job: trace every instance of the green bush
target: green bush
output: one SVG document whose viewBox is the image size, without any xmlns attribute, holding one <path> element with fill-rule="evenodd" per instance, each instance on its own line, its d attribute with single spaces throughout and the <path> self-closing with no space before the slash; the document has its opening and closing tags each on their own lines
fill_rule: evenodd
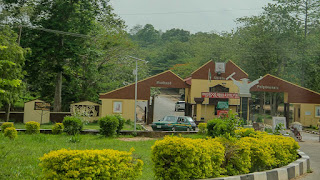
<svg viewBox="0 0 320 180">
<path fill-rule="evenodd" d="M 14 124 L 10 122 L 6 122 L 2 124 L 1 126 L 1 130 L 4 134 L 4 130 L 9 127 L 14 127 Z"/>
<path fill-rule="evenodd" d="M 154 168 L 155 176 L 159 179 L 193 179 L 202 178 L 217 177 L 221 174 L 223 170 L 221 166 L 224 159 L 224 147 L 220 143 L 215 141 L 212 139 L 204 140 L 206 139 L 196 139 L 176 137 L 171 137 L 167 136 L 162 140 L 156 141 L 152 148 L 152 160 L 154 164 Z"/>
<path fill-rule="evenodd" d="M 99 119 L 100 133 L 101 134 L 105 136 L 110 137 L 114 135 L 115 135 L 117 128 L 118 130 L 119 125 L 119 121 L 116 116 L 108 115 Z"/>
<path fill-rule="evenodd" d="M 64 128 L 64 132 L 65 132 L 69 135 L 74 135 L 80 133 L 83 128 L 83 124 L 80 118 L 73 116 L 67 116 L 65 117 L 64 118 L 63 122 Z"/>
<path fill-rule="evenodd" d="M 141 175 L 142 171 L 143 161 L 132 157 L 133 148 L 130 152 L 113 150 L 109 149 L 99 150 L 70 150 L 62 149 L 57 151 L 52 151 L 40 158 L 40 167 L 42 168 L 43 176 L 41 179 L 135 179 Z"/>
<path fill-rule="evenodd" d="M 13 140 L 14 139 L 17 137 L 17 132 L 15 128 L 13 127 L 7 127 L 4 131 L 4 136 L 7 137 L 8 137 Z"/>
<path fill-rule="evenodd" d="M 235 136 L 235 131 L 238 126 L 240 121 L 236 114 L 235 114 L 230 111 L 228 115 L 229 116 L 224 116 L 220 118 L 212 119 L 214 120 L 209 120 L 207 124 L 208 135 L 212 137 L 224 136 L 228 135 Z"/>
<path fill-rule="evenodd" d="M 32 121 L 30 121 L 25 124 L 26 129 L 26 133 L 29 134 L 35 134 L 40 133 L 40 123 Z"/>
<path fill-rule="evenodd" d="M 218 119 L 209 120 L 207 124 L 208 131 L 208 135 L 212 137 L 215 137 L 226 134 L 228 131 L 228 126 L 227 122 L 222 119 L 216 118 Z"/>
<path fill-rule="evenodd" d="M 222 143 L 225 148 L 225 156 L 224 163 L 221 167 L 225 169 L 224 175 L 232 176 L 234 175 L 245 174 L 250 172 L 251 165 L 250 150 L 250 143 L 245 142 L 233 137 L 229 136 L 230 137 L 221 137 L 217 138 L 218 142 Z"/>
<path fill-rule="evenodd" d="M 63 123 L 57 123 L 53 126 L 52 130 L 52 134 L 61 134 L 63 132 L 64 128 L 64 127 Z"/>
<path fill-rule="evenodd" d="M 119 136 L 121 130 L 122 130 L 124 126 L 125 120 L 121 115 L 118 114 L 114 116 L 118 119 L 119 124 L 116 131 Z"/>
<path fill-rule="evenodd" d="M 201 134 L 206 134 L 207 132 L 207 123 L 199 123 L 198 127 L 199 129 L 198 133 Z"/>
</svg>

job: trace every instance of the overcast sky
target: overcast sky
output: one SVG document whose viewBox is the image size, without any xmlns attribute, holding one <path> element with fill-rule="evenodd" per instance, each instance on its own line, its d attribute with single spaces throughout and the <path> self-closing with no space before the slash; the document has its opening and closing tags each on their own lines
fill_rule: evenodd
<svg viewBox="0 0 320 180">
<path fill-rule="evenodd" d="M 110 0 L 110 1 L 116 13 L 124 20 L 129 29 L 138 24 L 143 25 L 150 23 L 157 29 L 161 29 L 163 31 L 174 28 L 181 28 L 189 31 L 193 33 L 201 31 L 206 32 L 217 31 L 215 32 L 230 31 L 238 25 L 234 22 L 238 18 L 245 16 L 257 15 L 262 12 L 262 7 L 263 7 L 273 0 Z"/>
</svg>

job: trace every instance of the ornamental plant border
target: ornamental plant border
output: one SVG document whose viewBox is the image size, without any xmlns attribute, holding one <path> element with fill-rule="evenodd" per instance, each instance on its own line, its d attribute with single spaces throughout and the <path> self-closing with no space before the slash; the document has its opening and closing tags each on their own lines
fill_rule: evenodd
<svg viewBox="0 0 320 180">
<path fill-rule="evenodd" d="M 284 167 L 274 169 L 266 171 L 260 172 L 256 172 L 248 174 L 233 176 L 223 177 L 213 178 L 207 179 L 210 180 L 289 180 L 302 175 L 306 173 L 310 170 L 310 157 L 303 152 L 299 150 L 298 149 L 298 153 L 300 157 L 300 158 Z"/>
</svg>

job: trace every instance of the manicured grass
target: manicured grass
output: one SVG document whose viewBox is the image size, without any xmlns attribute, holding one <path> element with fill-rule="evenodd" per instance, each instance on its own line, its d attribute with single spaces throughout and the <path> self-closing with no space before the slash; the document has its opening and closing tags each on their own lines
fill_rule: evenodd
<svg viewBox="0 0 320 180">
<path fill-rule="evenodd" d="M 140 141 L 123 141 L 116 138 L 107 138 L 96 135 L 80 135 L 80 142 L 76 143 L 71 143 L 70 140 L 72 136 L 62 135 L 41 134 L 27 135 L 21 132 L 20 132 L 16 140 L 11 140 L 3 136 L 3 133 L 0 133 L 0 179 L 37 179 L 41 173 L 41 170 L 38 165 L 40 161 L 38 159 L 44 155 L 42 154 L 48 153 L 53 150 L 58 150 L 63 148 L 68 149 L 76 149 L 80 150 L 89 149 L 112 149 L 124 151 L 129 151 L 132 146 L 135 150 L 133 154 L 136 158 L 142 159 L 144 163 L 142 176 L 138 179 L 154 179 L 154 174 L 152 169 L 151 154 L 151 147 L 156 140 Z"/>
<path fill-rule="evenodd" d="M 100 128 L 98 123 L 88 123 L 90 124 L 85 124 L 83 128 L 84 130 L 87 129 L 92 129 L 99 130 Z M 42 124 L 40 127 L 40 129 L 52 129 L 52 128 L 54 124 L 50 123 L 51 124 Z M 125 127 L 121 130 L 133 130 L 134 128 L 133 124 L 129 124 L 125 123 L 124 126 Z M 17 129 L 25 129 L 25 124 L 23 123 L 15 123 L 14 126 Z M 138 125 L 137 124 L 137 128 L 139 128 L 142 126 Z"/>
</svg>

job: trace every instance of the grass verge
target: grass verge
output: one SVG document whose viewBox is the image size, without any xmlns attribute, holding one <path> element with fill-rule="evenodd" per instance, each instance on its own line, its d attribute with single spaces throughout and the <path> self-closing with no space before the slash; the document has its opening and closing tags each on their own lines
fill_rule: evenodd
<svg viewBox="0 0 320 180">
<path fill-rule="evenodd" d="M 79 135 L 80 140 L 76 142 L 72 141 L 72 136 L 62 135 L 41 134 L 31 135 L 27 135 L 23 133 L 19 133 L 17 139 L 13 140 L 4 137 L 2 133 L 0 133 L 0 179 L 37 179 L 41 173 L 41 170 L 38 165 L 39 163 L 39 159 L 44 154 L 54 150 L 58 150 L 63 148 L 68 149 L 76 149 L 80 150 L 89 149 L 112 149 L 124 151 L 129 151 L 132 146 L 135 150 L 134 157 L 142 159 L 144 163 L 142 176 L 138 179 L 154 179 L 154 174 L 152 169 L 151 154 L 151 147 L 156 140 L 138 141 L 122 141 L 115 138 L 105 138 L 98 135 Z"/>
</svg>

